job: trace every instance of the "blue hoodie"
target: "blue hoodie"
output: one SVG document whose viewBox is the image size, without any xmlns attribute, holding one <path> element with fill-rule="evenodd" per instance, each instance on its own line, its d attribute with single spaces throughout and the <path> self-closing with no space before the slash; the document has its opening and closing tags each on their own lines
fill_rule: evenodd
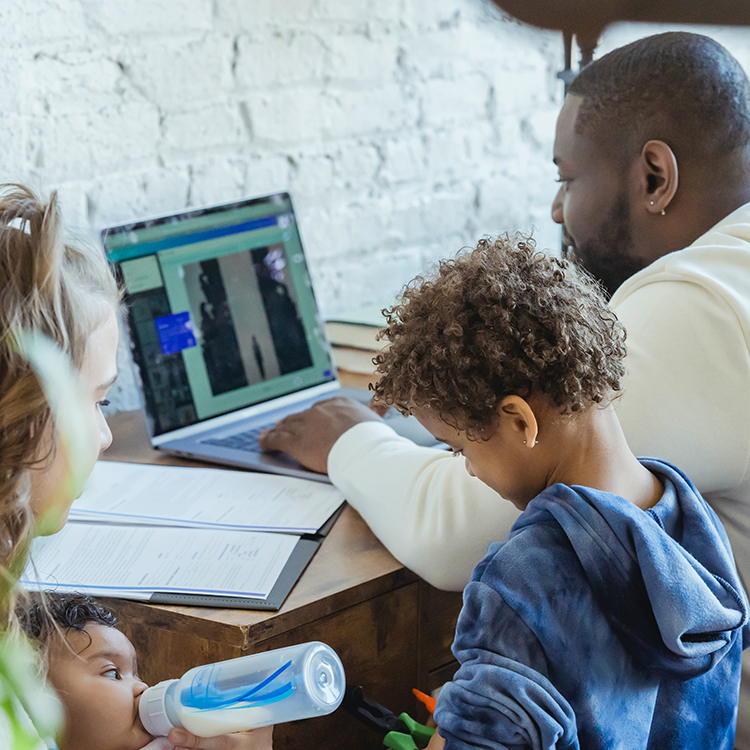
<svg viewBox="0 0 750 750">
<path fill-rule="evenodd" d="M 662 461 L 642 458 L 641 463 L 661 479 L 666 489 L 658 504 L 646 512 L 618 496 L 584 487 L 554 484 L 531 501 L 512 529 L 507 542 L 493 544 L 466 587 L 453 650 L 461 665 L 454 679 L 440 692 L 435 715 L 448 750 L 460 748 L 509 748 L 606 750 L 729 750 L 733 748 L 743 643 L 749 636 L 746 598 L 736 571 L 729 542 L 719 520 L 684 474 Z"/>
</svg>

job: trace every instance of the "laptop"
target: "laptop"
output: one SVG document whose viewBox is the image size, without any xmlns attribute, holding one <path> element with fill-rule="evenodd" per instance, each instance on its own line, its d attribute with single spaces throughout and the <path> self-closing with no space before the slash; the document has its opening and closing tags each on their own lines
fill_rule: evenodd
<svg viewBox="0 0 750 750">
<path fill-rule="evenodd" d="M 290 194 L 278 193 L 248 200 L 202 208 L 102 229 L 101 237 L 109 260 L 125 292 L 128 336 L 152 446 L 183 457 L 328 482 L 328 477 L 305 469 L 287 454 L 263 452 L 257 442 L 260 430 L 325 398 L 343 394 L 366 403 L 372 394 L 363 389 L 343 388 L 331 359 L 331 350 L 316 303 Z M 421 445 L 435 445 L 435 439 L 412 417 L 405 418 L 392 408 L 385 419 L 396 431 Z"/>
</svg>

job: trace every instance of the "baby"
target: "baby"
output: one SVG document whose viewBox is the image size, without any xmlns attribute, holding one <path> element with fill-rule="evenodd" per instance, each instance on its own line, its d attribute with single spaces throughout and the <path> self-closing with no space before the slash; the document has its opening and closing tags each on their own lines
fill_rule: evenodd
<svg viewBox="0 0 750 750">
<path fill-rule="evenodd" d="M 85 595 L 46 593 L 44 604 L 36 600 L 18 610 L 21 626 L 31 640 L 37 642 L 47 668 L 48 681 L 55 689 L 64 708 L 65 725 L 58 743 L 59 750 L 140 750 L 148 746 L 148 750 L 166 750 L 174 746 L 223 750 L 271 750 L 272 727 L 227 735 L 221 738 L 198 739 L 183 729 L 172 729 L 168 739 L 162 739 L 149 746 L 153 739 L 143 727 L 138 712 L 140 698 L 147 686 L 139 677 L 135 650 L 128 638 L 116 628 L 116 618 L 113 612 Z"/>
<path fill-rule="evenodd" d="M 624 372 L 625 334 L 595 283 L 566 262 L 536 250 L 531 239 L 505 236 L 441 264 L 432 277 L 418 279 L 403 292 L 401 303 L 387 314 L 389 347 L 376 359 L 382 377 L 375 387 L 377 399 L 414 414 L 436 437 L 462 456 L 467 470 L 523 511 L 504 543 L 492 544 L 465 591 L 453 649 L 461 667 L 437 700 L 435 718 L 441 729 L 429 746 L 455 749 L 508 747 L 604 750 L 643 748 L 733 748 L 743 642 L 748 643 L 747 604 L 724 530 L 713 512 L 682 472 L 658 459 L 636 459 L 626 443 L 612 404 Z"/>
</svg>

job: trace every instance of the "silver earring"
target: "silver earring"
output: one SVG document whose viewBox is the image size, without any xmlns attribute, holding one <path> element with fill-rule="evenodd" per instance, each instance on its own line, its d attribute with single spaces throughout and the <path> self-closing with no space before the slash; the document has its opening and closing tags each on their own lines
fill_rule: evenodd
<svg viewBox="0 0 750 750">
<path fill-rule="evenodd" d="M 665 210 L 666 209 L 662 209 L 660 213 L 661 216 L 665 216 L 666 215 Z"/>
<path fill-rule="evenodd" d="M 534 447 L 537 443 L 538 445 L 538 440 L 534 440 L 532 447 Z M 526 445 L 527 443 L 526 439 L 525 441 L 524 439 L 523 444 Z"/>
<path fill-rule="evenodd" d="M 654 201 L 652 201 L 654 200 L 650 201 L 650 205 L 652 206 L 654 205 Z"/>
</svg>

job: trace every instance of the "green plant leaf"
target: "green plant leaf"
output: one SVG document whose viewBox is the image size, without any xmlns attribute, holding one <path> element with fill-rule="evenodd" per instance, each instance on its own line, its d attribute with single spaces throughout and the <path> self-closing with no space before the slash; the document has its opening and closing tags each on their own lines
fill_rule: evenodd
<svg viewBox="0 0 750 750">
<path fill-rule="evenodd" d="M 0 635 L 0 725 L 4 725 L 10 732 L 12 750 L 33 750 L 39 746 L 43 738 L 51 738 L 61 725 L 62 711 L 59 701 L 52 690 L 45 684 L 38 668 L 38 662 L 31 646 L 23 634 L 6 632 Z"/>
<path fill-rule="evenodd" d="M 65 497 L 79 497 L 89 473 L 84 457 L 91 454 L 91 438 L 83 416 L 85 407 L 82 396 L 80 376 L 65 353 L 48 337 L 36 331 L 23 331 L 16 340 L 17 351 L 28 360 L 38 378 L 53 415 L 56 434 L 56 450 L 63 454 L 67 462 L 68 470 L 58 491 Z M 42 518 L 37 519 L 36 533 L 44 535 L 60 528 L 63 514 L 68 510 L 61 504 L 51 503 L 51 510 Z"/>
</svg>

